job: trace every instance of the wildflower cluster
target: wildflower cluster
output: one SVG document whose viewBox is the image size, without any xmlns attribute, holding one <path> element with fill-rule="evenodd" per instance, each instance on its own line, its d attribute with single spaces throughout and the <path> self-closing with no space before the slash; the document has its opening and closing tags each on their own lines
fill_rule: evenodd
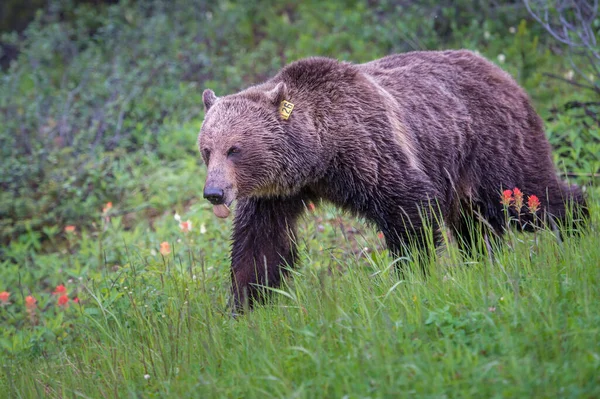
<svg viewBox="0 0 600 399">
<path fill-rule="evenodd" d="M 61 284 L 56 287 L 54 293 L 53 291 L 53 295 L 58 296 L 57 303 L 60 307 L 67 308 L 69 305 L 69 301 L 70 299 L 67 293 L 66 287 Z M 79 304 L 79 300 L 76 296 L 72 301 Z"/>
<path fill-rule="evenodd" d="M 503 206 L 507 209 L 512 207 L 520 214 L 521 210 L 524 205 L 524 197 L 523 193 L 520 189 L 515 187 L 513 190 L 503 190 L 501 197 L 501 202 Z M 541 203 L 539 199 L 536 195 L 529 195 L 527 202 L 527 207 L 529 211 L 534 216 L 541 207 Z"/>
<path fill-rule="evenodd" d="M 178 224 L 179 230 L 184 233 L 183 237 L 176 240 L 179 244 L 183 240 L 189 245 L 194 242 L 190 234 L 193 228 L 193 224 L 191 220 L 183 220 L 181 216 L 175 211 L 174 218 Z M 166 256 L 172 253 L 172 249 L 171 245 L 168 241 L 164 241 L 160 243 L 159 252 L 162 256 Z M 200 224 L 199 229 L 199 234 L 207 234 L 207 229 L 205 224 Z M 156 255 L 156 251 L 152 250 L 152 254 Z"/>
<path fill-rule="evenodd" d="M 75 297 L 71 300 L 64 285 L 60 284 L 61 285 L 57 285 L 52 293 L 52 295 L 57 297 L 56 304 L 61 308 L 68 308 L 70 301 L 75 303 L 79 303 L 79 298 Z M 35 313 L 38 308 L 38 301 L 33 295 L 29 295 L 24 298 L 24 304 L 25 310 L 30 317 L 33 317 Z M 11 293 L 7 291 L 2 291 L 0 294 L 0 306 L 7 306 L 12 304 L 11 299 Z"/>
</svg>

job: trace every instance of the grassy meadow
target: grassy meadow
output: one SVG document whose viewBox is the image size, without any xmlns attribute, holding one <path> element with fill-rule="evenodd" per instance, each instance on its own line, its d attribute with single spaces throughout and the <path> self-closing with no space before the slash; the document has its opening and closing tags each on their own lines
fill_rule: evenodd
<svg viewBox="0 0 600 399">
<path fill-rule="evenodd" d="M 115 205 L 98 223 L 103 226 L 101 236 L 89 231 L 68 233 L 72 254 L 34 258 L 28 269 L 55 267 L 53 281 L 63 281 L 70 298 L 79 297 L 78 304 L 70 300 L 66 307 L 58 305 L 53 285 L 30 291 L 32 272 L 22 272 L 10 305 L 2 305 L 3 317 L 24 318 L 16 328 L 22 341 L 3 339 L 2 389 L 12 397 L 434 397 L 597 397 L 600 393 L 600 267 L 598 232 L 600 203 L 594 197 L 592 228 L 581 236 L 558 241 L 550 228 L 530 234 L 511 232 L 492 263 L 485 252 L 465 260 L 451 242 L 441 250 L 428 278 L 409 272 L 399 278 L 377 235 L 365 226 L 325 208 L 308 213 L 300 226 L 302 264 L 265 305 L 236 319 L 231 317 L 226 306 L 228 285 L 227 242 L 230 223 L 216 220 L 205 204 L 197 202 L 181 213 L 184 220 L 190 219 L 193 228 L 185 234 L 171 213 L 154 222 L 154 229 L 145 223 L 125 232 Z M 94 257 L 105 257 L 98 278 L 79 280 L 76 275 Z M 21 298 L 30 294 L 37 299 L 37 308 L 24 309 Z M 122 263 L 109 262 L 109 251 L 122 251 Z M 160 254 L 160 241 L 170 242 L 170 253 Z"/>
<path fill-rule="evenodd" d="M 379 398 L 402 397 L 429 398 L 600 398 L 600 130 L 596 66 L 582 55 L 571 58 L 529 15 L 520 2 L 441 1 L 405 2 L 310 2 L 292 3 L 173 0 L 124 1 L 111 5 L 76 4 L 65 0 L 41 10 L 25 32 L 0 34 L 0 44 L 14 46 L 18 54 L 0 74 L 0 397 L 17 398 Z M 309 204 L 298 229 L 299 265 L 280 288 L 270 290 L 269 301 L 234 319 L 227 308 L 230 280 L 229 259 L 231 220 L 217 219 L 201 195 L 206 171 L 195 145 L 202 118 L 201 90 L 209 86 L 219 95 L 234 92 L 274 74 L 283 64 L 308 55 L 324 55 L 361 63 L 395 52 L 464 47 L 481 53 L 511 73 L 528 92 L 544 121 L 560 174 L 585 187 L 592 217 L 587 227 L 570 238 L 545 225 L 526 235 L 509 228 L 502 245 L 491 258 L 483 241 L 470 257 L 463 256 L 444 228 L 444 243 L 428 266 L 428 278 L 416 272 L 421 266 L 411 261 L 401 276 L 375 229 L 325 204 Z"/>
</svg>

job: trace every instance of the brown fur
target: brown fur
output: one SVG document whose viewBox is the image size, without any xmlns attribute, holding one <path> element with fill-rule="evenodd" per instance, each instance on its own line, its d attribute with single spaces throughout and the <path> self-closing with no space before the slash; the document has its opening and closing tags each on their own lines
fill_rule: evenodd
<svg viewBox="0 0 600 399">
<path fill-rule="evenodd" d="M 273 79 L 236 94 L 218 98 L 208 89 L 204 94 L 206 116 L 199 138 L 199 146 L 208 168 L 206 187 L 224 189 L 226 205 L 237 199 L 233 236 L 232 261 L 233 295 L 237 306 L 257 297 L 257 285 L 276 286 L 280 281 L 283 265 L 293 265 L 295 256 L 295 224 L 309 200 L 326 200 L 373 222 L 384 233 L 388 247 L 396 255 L 406 254 L 406 244 L 411 241 L 421 248 L 427 239 L 424 221 L 432 225 L 436 244 L 438 239 L 436 218 L 431 213 L 431 203 L 463 244 L 468 244 L 472 232 L 469 227 L 477 213 L 501 236 L 505 221 L 500 198 L 502 189 L 518 187 L 527 195 L 535 194 L 540 198 L 545 212 L 560 217 L 565 216 L 565 200 L 584 205 L 579 188 L 565 185 L 557 178 L 541 120 L 535 112 L 526 94 L 509 75 L 485 59 L 467 51 L 401 53 L 359 65 L 323 58 L 304 59 L 286 66 Z M 288 121 L 278 115 L 278 104 L 285 99 L 296 105 Z M 234 146 L 238 151 L 227 155 Z"/>
</svg>

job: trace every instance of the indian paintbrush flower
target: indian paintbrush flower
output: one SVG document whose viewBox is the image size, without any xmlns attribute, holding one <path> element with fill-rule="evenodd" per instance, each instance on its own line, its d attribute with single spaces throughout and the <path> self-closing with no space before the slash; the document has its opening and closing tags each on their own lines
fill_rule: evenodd
<svg viewBox="0 0 600 399">
<path fill-rule="evenodd" d="M 25 305 L 28 312 L 31 312 L 35 310 L 37 305 L 37 300 L 32 296 L 30 295 L 25 298 Z"/>
<path fill-rule="evenodd" d="M 181 230 L 185 233 L 187 233 L 191 231 L 192 227 L 192 223 L 189 219 L 188 221 L 183 221 L 179 223 L 179 226 Z"/>
<path fill-rule="evenodd" d="M 61 295 L 58 299 L 58 305 L 65 308 L 69 306 L 68 305 L 69 297 L 65 294 L 66 295 Z"/>
<path fill-rule="evenodd" d="M 518 188 L 515 187 L 513 190 L 514 200 L 514 206 L 519 213 L 523 205 L 523 195 L 522 191 Z"/>
<path fill-rule="evenodd" d="M 529 211 L 533 214 L 535 214 L 539 209 L 541 204 L 537 196 L 533 195 L 530 195 L 528 199 L 528 205 Z"/>
<path fill-rule="evenodd" d="M 113 205 L 112 206 L 112 202 L 107 202 L 104 207 L 102 212 L 103 214 L 107 214 L 109 212 Z"/>
<path fill-rule="evenodd" d="M 62 295 L 66 294 L 67 291 L 66 288 L 63 284 L 59 284 L 61 285 L 56 286 L 55 291 L 52 293 L 55 295 Z"/>
<path fill-rule="evenodd" d="M 162 242 L 160 245 L 160 253 L 164 256 L 165 256 L 171 253 L 171 251 L 170 244 L 167 242 Z"/>
<path fill-rule="evenodd" d="M 503 206 L 508 207 L 510 206 L 513 200 L 513 196 L 512 198 L 513 193 L 512 190 L 504 190 L 502 194 L 501 200 L 501 204 L 502 202 Z"/>
</svg>

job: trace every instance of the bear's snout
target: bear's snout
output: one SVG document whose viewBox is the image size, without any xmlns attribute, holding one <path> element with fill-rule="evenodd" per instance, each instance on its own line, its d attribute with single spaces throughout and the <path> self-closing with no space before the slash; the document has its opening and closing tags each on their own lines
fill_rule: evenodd
<svg viewBox="0 0 600 399">
<path fill-rule="evenodd" d="M 215 175 L 209 172 L 209 176 L 205 184 L 203 194 L 204 198 L 210 202 L 213 206 L 213 213 L 220 218 L 227 218 L 230 213 L 229 207 L 236 198 L 236 191 L 234 185 L 229 184 L 229 181 L 219 174 Z"/>
<path fill-rule="evenodd" d="M 213 187 L 205 187 L 204 192 L 204 198 L 206 199 L 214 205 L 220 205 L 224 203 L 224 190 L 219 188 Z"/>
</svg>

